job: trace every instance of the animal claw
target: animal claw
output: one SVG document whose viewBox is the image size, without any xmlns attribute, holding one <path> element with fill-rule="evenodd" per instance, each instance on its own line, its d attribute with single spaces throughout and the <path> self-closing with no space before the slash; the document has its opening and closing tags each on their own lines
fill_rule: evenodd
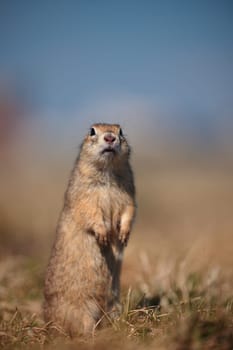
<svg viewBox="0 0 233 350">
<path fill-rule="evenodd" d="M 107 235 L 103 235 L 103 234 L 96 233 L 95 235 L 97 240 L 98 240 L 98 241 L 100 245 L 104 245 L 107 246 L 108 242 L 108 237 Z"/>
<path fill-rule="evenodd" d="M 129 233 L 125 234 L 121 234 L 119 237 L 119 239 L 122 244 L 122 245 L 127 246 L 128 241 L 129 237 Z"/>
</svg>

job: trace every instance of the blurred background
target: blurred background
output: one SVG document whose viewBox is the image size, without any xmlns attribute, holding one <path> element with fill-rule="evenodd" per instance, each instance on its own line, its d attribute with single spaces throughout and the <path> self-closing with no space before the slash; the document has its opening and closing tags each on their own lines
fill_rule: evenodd
<svg viewBox="0 0 233 350">
<path fill-rule="evenodd" d="M 127 252 L 126 266 L 134 265 L 139 254 L 147 267 L 144 252 L 157 260 L 189 252 L 198 264 L 196 257 L 232 266 L 233 196 L 232 176 L 233 169 L 233 3 L 228 0 L 218 1 L 212 0 L 180 1 L 158 0 L 154 1 L 122 0 L 115 1 L 59 0 L 53 1 L 1 0 L 0 6 L 0 256 L 12 254 L 39 257 L 46 264 L 69 175 L 83 137 L 93 122 L 113 122 L 120 123 L 133 148 L 132 159 L 137 184 L 138 214 L 133 234 Z"/>
</svg>

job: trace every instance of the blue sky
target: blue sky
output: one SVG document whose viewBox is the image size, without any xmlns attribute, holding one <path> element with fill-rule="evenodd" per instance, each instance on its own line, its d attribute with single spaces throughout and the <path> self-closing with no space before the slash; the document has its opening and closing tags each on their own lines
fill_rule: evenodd
<svg viewBox="0 0 233 350">
<path fill-rule="evenodd" d="M 113 106 L 128 99 L 148 103 L 166 114 L 175 118 L 192 118 L 198 121 L 205 117 L 216 118 L 220 113 L 230 118 L 233 106 L 233 4 L 231 0 L 156 1 L 120 0 L 116 1 L 66 0 L 30 1 L 0 0 L 0 34 L 1 43 L 0 64 L 0 73 L 4 80 L 11 80 L 34 102 L 34 108 L 49 113 L 81 113 L 93 105 L 93 111 L 99 100 L 104 110 L 104 103 L 114 99 Z"/>
</svg>

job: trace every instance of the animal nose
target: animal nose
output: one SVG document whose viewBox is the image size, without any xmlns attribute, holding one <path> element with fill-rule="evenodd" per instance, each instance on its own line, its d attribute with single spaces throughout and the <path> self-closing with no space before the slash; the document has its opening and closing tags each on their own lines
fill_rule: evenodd
<svg viewBox="0 0 233 350">
<path fill-rule="evenodd" d="M 104 136 L 104 140 L 109 144 L 111 144 L 116 140 L 116 136 L 115 138 L 112 134 L 108 134 Z"/>
</svg>

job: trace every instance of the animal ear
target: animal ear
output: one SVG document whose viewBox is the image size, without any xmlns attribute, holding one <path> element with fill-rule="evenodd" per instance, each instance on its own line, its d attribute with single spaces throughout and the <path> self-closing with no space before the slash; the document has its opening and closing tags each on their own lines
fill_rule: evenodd
<svg viewBox="0 0 233 350">
<path fill-rule="evenodd" d="M 123 132 L 121 128 L 119 130 L 119 135 L 122 136 L 123 136 Z"/>
<path fill-rule="evenodd" d="M 90 130 L 89 134 L 91 135 L 89 136 L 93 136 L 96 135 L 96 132 L 94 127 L 91 127 Z"/>
</svg>

